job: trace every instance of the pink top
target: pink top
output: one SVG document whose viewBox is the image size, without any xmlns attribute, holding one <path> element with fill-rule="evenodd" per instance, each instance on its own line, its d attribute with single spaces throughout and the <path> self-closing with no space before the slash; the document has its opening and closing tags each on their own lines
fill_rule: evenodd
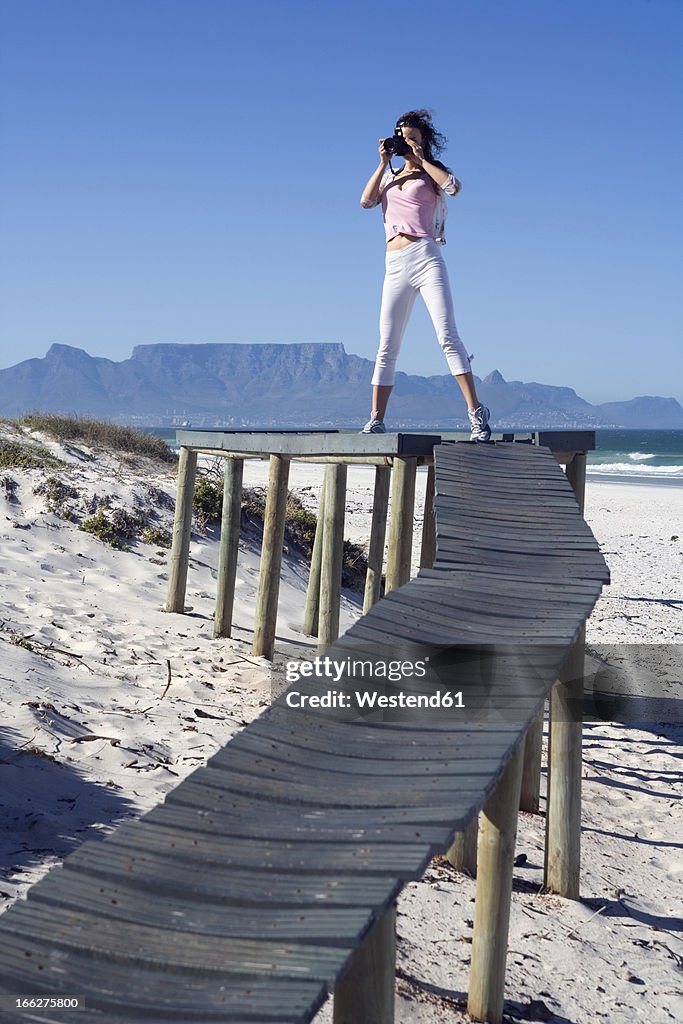
<svg viewBox="0 0 683 1024">
<path fill-rule="evenodd" d="M 424 172 L 420 178 L 404 181 L 402 190 L 395 182 L 389 182 L 382 192 L 381 201 L 383 210 L 386 236 L 387 242 L 399 234 L 435 238 L 434 227 L 437 195 L 428 175 Z"/>
</svg>

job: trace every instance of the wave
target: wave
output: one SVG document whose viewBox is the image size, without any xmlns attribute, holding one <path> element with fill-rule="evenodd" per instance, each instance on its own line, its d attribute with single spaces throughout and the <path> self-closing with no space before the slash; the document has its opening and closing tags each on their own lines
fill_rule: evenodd
<svg viewBox="0 0 683 1024">
<path fill-rule="evenodd" d="M 673 477 L 683 477 L 683 465 L 661 466 L 653 466 L 629 463 L 598 463 L 592 464 L 588 463 L 586 472 L 592 475 L 621 475 L 635 477 L 645 477 L 649 478 L 658 477 L 669 479 Z"/>
<path fill-rule="evenodd" d="M 629 458 L 635 461 L 641 461 L 651 459 L 655 457 L 655 455 L 650 453 L 631 452 L 629 454 Z"/>
</svg>

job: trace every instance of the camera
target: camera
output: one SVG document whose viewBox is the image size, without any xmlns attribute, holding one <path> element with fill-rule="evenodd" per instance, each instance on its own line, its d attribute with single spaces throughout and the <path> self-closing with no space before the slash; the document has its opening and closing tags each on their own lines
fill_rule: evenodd
<svg viewBox="0 0 683 1024">
<path fill-rule="evenodd" d="M 400 157 L 406 156 L 412 151 L 402 136 L 397 134 L 394 134 L 384 140 L 384 150 L 392 155 Z"/>
</svg>

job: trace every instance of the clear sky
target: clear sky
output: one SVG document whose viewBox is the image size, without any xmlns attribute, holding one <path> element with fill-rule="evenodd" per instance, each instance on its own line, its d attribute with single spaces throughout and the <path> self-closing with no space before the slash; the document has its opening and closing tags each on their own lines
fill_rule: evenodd
<svg viewBox="0 0 683 1024">
<path fill-rule="evenodd" d="M 460 0 L 421 5 L 403 0 L 340 3 L 213 0 L 0 0 L 0 234 L 0 367 L 43 354 L 54 341 L 119 360 L 137 344 L 164 342 L 342 342 L 348 351 L 374 359 L 384 248 L 381 212 L 359 207 L 360 191 L 377 162 L 377 141 L 406 109 L 427 105 L 450 142 L 444 158 L 463 182 L 463 192 L 449 203 L 447 259 L 459 327 L 479 377 L 497 367 L 506 378 L 571 386 L 592 403 L 651 393 L 683 399 L 683 349 L 681 333 L 681 103 L 683 11 L 681 0 Z M 398 368 L 415 374 L 448 372 L 425 312 L 416 306 Z"/>
</svg>

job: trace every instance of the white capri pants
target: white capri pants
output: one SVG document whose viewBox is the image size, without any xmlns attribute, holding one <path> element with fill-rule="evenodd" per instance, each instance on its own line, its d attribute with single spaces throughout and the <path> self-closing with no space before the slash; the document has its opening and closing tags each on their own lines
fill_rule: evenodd
<svg viewBox="0 0 683 1024">
<path fill-rule="evenodd" d="M 433 323 L 440 344 L 446 357 L 452 375 L 466 374 L 470 369 L 470 359 L 457 331 L 447 270 L 438 245 L 432 238 L 426 238 L 412 243 L 404 248 L 386 252 L 386 269 L 380 311 L 380 341 L 372 381 L 373 385 L 393 385 L 398 354 L 411 311 L 418 293 L 422 295 Z"/>
</svg>

